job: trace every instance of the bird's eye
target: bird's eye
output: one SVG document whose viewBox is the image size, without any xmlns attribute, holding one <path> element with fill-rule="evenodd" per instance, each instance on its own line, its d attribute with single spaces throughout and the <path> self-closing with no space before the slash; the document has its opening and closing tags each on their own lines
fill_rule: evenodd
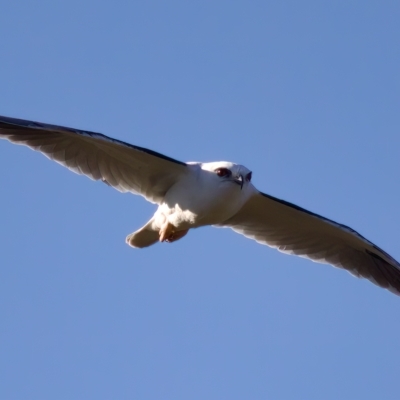
<svg viewBox="0 0 400 400">
<path fill-rule="evenodd" d="M 252 176 L 252 172 L 250 172 L 246 175 L 246 179 L 249 183 L 251 180 Z"/>
<path fill-rule="evenodd" d="M 231 175 L 231 171 L 229 169 L 225 168 L 219 168 L 215 170 L 216 174 L 220 177 L 229 177 Z"/>
</svg>

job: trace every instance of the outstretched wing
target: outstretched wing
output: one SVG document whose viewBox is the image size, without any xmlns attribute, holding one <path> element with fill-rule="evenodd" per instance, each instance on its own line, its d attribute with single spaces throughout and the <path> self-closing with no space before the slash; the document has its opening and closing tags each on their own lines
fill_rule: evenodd
<svg viewBox="0 0 400 400">
<path fill-rule="evenodd" d="M 342 225 L 287 202 L 259 192 L 252 196 L 239 212 L 222 225 L 259 242 L 275 248 L 285 253 L 292 254 L 307 258 L 317 262 L 331 264 L 337 267 L 346 269 L 355 276 L 366 278 L 378 285 L 400 296 L 400 264 L 388 254 L 349 227 Z"/>
<path fill-rule="evenodd" d="M 13 143 L 27 146 L 42 153 L 47 157 L 61 164 L 76 173 L 85 175 L 94 180 L 100 180 L 122 192 L 130 192 L 144 196 L 148 200 L 154 203 L 160 203 L 168 189 L 183 176 L 190 171 L 186 164 L 150 150 L 129 144 L 106 136 L 102 134 L 24 120 L 5 117 L 0 117 L 0 138 L 7 139 Z"/>
</svg>

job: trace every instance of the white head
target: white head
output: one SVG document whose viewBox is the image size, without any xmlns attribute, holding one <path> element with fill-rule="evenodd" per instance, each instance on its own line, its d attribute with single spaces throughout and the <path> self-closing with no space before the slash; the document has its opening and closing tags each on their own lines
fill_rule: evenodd
<svg viewBox="0 0 400 400">
<path fill-rule="evenodd" d="M 215 174 L 216 177 L 221 180 L 221 183 L 233 183 L 239 185 L 241 189 L 246 186 L 250 184 L 252 176 L 252 172 L 245 167 L 241 165 L 230 162 L 221 161 L 220 162 L 201 163 L 200 165 L 202 170 L 208 171 Z"/>
</svg>

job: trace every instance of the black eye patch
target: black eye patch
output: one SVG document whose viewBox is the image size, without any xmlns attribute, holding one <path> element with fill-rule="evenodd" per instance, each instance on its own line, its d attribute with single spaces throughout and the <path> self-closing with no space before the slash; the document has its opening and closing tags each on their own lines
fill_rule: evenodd
<svg viewBox="0 0 400 400">
<path fill-rule="evenodd" d="M 230 170 L 226 168 L 219 168 L 215 170 L 216 174 L 220 177 L 228 177 L 232 175 L 230 174 L 232 174 Z"/>
</svg>

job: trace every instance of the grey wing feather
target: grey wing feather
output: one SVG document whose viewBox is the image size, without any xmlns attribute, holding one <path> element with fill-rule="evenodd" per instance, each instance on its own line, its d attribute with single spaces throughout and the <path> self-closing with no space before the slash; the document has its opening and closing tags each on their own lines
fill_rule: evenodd
<svg viewBox="0 0 400 400">
<path fill-rule="evenodd" d="M 392 257 L 349 227 L 342 225 L 287 202 L 259 192 L 252 197 L 248 201 L 238 213 L 221 225 L 227 227 L 250 238 L 286 253 L 308 258 L 317 262 L 330 264 L 347 270 L 355 276 L 366 278 L 378 285 L 391 291 L 396 294 L 400 295 L 400 264 Z"/>
<path fill-rule="evenodd" d="M 94 180 L 100 180 L 122 192 L 130 192 L 141 195 L 153 203 L 160 203 L 168 189 L 178 180 L 190 170 L 185 163 L 173 159 L 151 150 L 129 144 L 97 133 L 30 121 L 0 116 L 0 137 L 16 144 L 25 145 L 41 153 L 78 174 L 85 175 Z"/>
</svg>

